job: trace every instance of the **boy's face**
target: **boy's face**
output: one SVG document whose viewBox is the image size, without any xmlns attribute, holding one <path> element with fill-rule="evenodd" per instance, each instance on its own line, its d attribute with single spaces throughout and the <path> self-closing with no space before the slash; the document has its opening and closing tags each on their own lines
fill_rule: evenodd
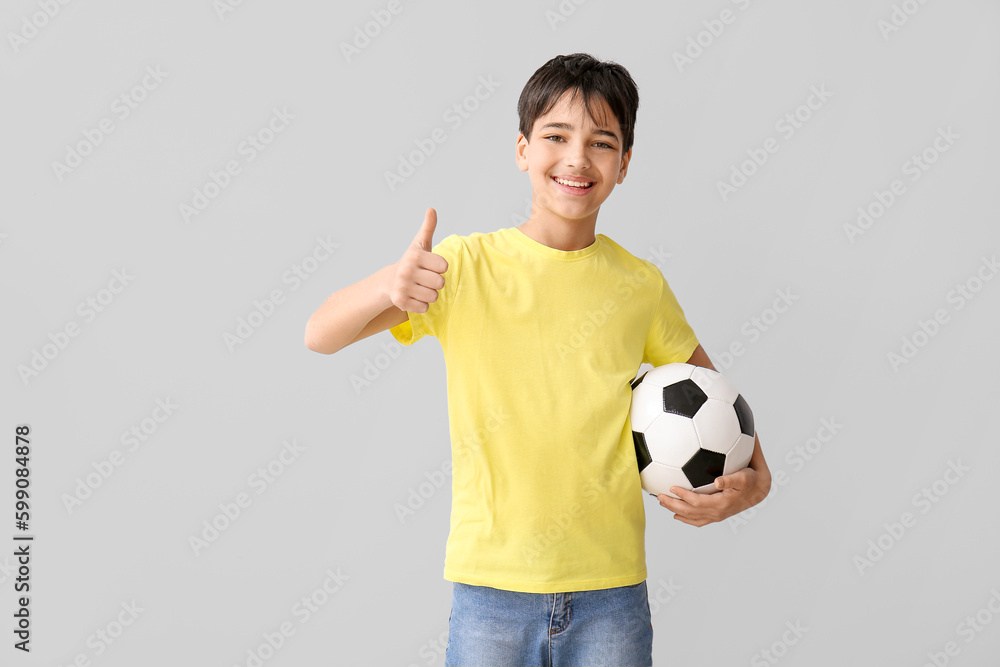
<svg viewBox="0 0 1000 667">
<path fill-rule="evenodd" d="M 621 150 L 623 135 L 618 121 L 603 99 L 591 100 L 594 113 L 600 124 L 589 118 L 580 95 L 570 104 L 573 90 L 565 92 L 549 113 L 534 120 L 530 142 L 519 132 L 516 147 L 516 158 L 519 169 L 529 173 L 533 191 L 533 214 L 551 220 L 557 218 L 594 224 L 600 207 L 616 185 L 623 182 L 632 150 L 623 155 Z M 588 189 L 576 188 L 558 183 L 556 177 L 594 183 Z"/>
</svg>

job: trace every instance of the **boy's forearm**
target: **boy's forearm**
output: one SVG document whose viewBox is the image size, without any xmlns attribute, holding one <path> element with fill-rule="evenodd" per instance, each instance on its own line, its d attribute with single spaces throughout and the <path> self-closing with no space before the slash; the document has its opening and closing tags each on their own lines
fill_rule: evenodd
<svg viewBox="0 0 1000 667">
<path fill-rule="evenodd" d="M 365 278 L 330 295 L 326 300 L 313 314 L 307 323 L 305 335 L 305 344 L 311 350 L 325 354 L 333 354 L 349 344 L 364 328 L 375 317 L 393 305 L 389 293 L 396 268 L 395 262 Z"/>
<path fill-rule="evenodd" d="M 771 484 L 771 474 L 767 465 L 760 445 L 759 438 L 755 432 L 755 443 L 753 452 L 748 466 L 758 473 L 758 485 L 754 499 L 754 505 L 760 502 L 768 495 Z"/>
</svg>

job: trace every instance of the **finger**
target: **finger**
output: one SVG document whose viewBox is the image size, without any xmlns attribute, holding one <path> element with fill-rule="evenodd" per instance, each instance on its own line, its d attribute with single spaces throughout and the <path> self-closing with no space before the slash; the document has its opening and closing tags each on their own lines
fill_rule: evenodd
<svg viewBox="0 0 1000 667">
<path fill-rule="evenodd" d="M 675 486 L 670 488 L 670 492 L 675 494 L 682 500 L 689 504 L 694 505 L 701 499 L 701 495 L 691 490 L 690 490 Z"/>
<path fill-rule="evenodd" d="M 672 511 L 677 511 L 686 504 L 681 501 L 666 494 L 659 494 L 657 497 L 660 505 Z"/>
<path fill-rule="evenodd" d="M 421 227 L 413 241 L 419 247 L 426 251 L 430 251 L 433 246 L 432 238 L 436 227 L 437 218 L 435 209 L 429 207 L 425 213 L 425 217 Z"/>
<path fill-rule="evenodd" d="M 417 285 L 433 290 L 438 291 L 444 288 L 446 277 L 433 270 L 417 268 L 414 272 L 413 282 Z"/>
<path fill-rule="evenodd" d="M 702 527 L 712 522 L 705 519 L 693 520 L 675 515 L 674 518 L 687 524 L 697 527 Z"/>
<path fill-rule="evenodd" d="M 745 469 L 730 474 L 717 477 L 715 481 L 715 486 L 717 490 L 730 489 L 741 489 L 745 487 L 743 480 L 746 473 Z"/>
<path fill-rule="evenodd" d="M 677 508 L 679 509 L 687 506 L 687 503 L 683 500 L 670 495 L 670 493 L 661 493 L 656 496 L 660 504 L 671 509 Z"/>
<path fill-rule="evenodd" d="M 427 304 L 411 298 L 407 298 L 402 301 L 402 306 L 398 306 L 402 310 L 406 312 L 421 314 L 426 312 L 429 307 Z"/>
<path fill-rule="evenodd" d="M 410 298 L 428 305 L 438 299 L 438 293 L 436 290 L 417 284 L 407 290 L 407 296 Z"/>
<path fill-rule="evenodd" d="M 418 265 L 421 269 L 426 269 L 436 274 L 444 274 L 447 270 L 449 265 L 446 259 L 440 255 L 426 250 L 419 258 Z"/>
<path fill-rule="evenodd" d="M 401 310 L 421 314 L 428 313 L 431 304 L 436 300 L 436 296 L 431 296 L 428 300 L 421 296 L 414 297 L 412 296 L 407 296 L 404 300 L 405 307 Z"/>
</svg>

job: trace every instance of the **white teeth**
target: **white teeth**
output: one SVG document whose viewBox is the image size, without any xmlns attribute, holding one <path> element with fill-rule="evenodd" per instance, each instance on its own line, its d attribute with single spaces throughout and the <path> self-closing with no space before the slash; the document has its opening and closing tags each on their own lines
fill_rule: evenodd
<svg viewBox="0 0 1000 667">
<path fill-rule="evenodd" d="M 574 181 L 569 181 L 559 178 L 555 178 L 556 182 L 573 187 L 577 187 L 584 188 L 589 186 L 589 183 L 578 183 Z"/>
</svg>

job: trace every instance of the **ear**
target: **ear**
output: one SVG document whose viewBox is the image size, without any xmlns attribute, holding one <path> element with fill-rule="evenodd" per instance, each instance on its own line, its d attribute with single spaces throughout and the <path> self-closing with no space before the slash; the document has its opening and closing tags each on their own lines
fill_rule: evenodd
<svg viewBox="0 0 1000 667">
<path fill-rule="evenodd" d="M 527 157 L 525 152 L 528 146 L 528 140 L 524 137 L 523 133 L 519 133 L 516 142 L 516 152 L 515 156 L 517 165 L 520 171 L 528 171 L 528 164 Z"/>
<path fill-rule="evenodd" d="M 630 148 L 622 158 L 622 161 L 619 174 L 617 181 L 617 184 L 621 184 L 626 176 L 628 165 L 632 154 L 633 148 Z"/>
</svg>

